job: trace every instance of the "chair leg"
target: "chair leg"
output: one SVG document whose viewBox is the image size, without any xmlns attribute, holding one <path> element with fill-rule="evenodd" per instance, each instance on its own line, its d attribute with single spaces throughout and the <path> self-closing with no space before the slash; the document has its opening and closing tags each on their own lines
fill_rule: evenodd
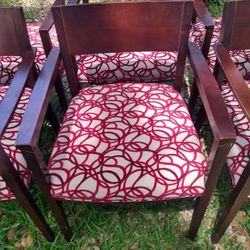
<svg viewBox="0 0 250 250">
<path fill-rule="evenodd" d="M 58 133 L 59 129 L 60 129 L 60 125 L 58 121 L 57 117 L 53 109 L 51 104 L 49 103 L 46 113 L 46 116 L 48 120 L 52 126 L 55 132 Z"/>
<path fill-rule="evenodd" d="M 195 123 L 195 127 L 197 132 L 199 133 L 203 125 L 207 118 L 207 117 L 203 104 L 200 108 L 199 113 L 198 111 L 197 117 Z"/>
<path fill-rule="evenodd" d="M 209 161 L 208 169 L 210 169 L 210 172 L 206 183 L 205 190 L 205 191 L 202 197 L 198 198 L 197 202 L 196 202 L 191 223 L 188 233 L 188 238 L 194 240 L 198 232 L 201 223 L 205 213 L 214 188 L 216 185 L 220 174 L 224 164 L 225 164 L 226 158 L 227 155 L 230 149 L 232 141 L 216 140 L 214 140 L 209 157 L 208 163 Z"/>
<path fill-rule="evenodd" d="M 68 103 L 67 105 L 67 100 L 65 95 L 63 86 L 61 77 L 58 75 L 55 82 L 55 87 L 58 97 L 59 102 L 61 106 L 61 108 L 63 112 L 63 114 L 65 114 L 67 109 Z"/>
<path fill-rule="evenodd" d="M 191 89 L 191 93 L 189 101 L 189 106 L 188 104 L 190 114 L 192 114 L 194 112 L 194 108 L 198 97 L 199 93 L 196 82 L 195 81 L 194 79 L 192 85 Z"/>
<path fill-rule="evenodd" d="M 192 23 L 193 25 L 196 21 L 197 15 L 195 9 L 193 9 L 192 19 Z"/>
<path fill-rule="evenodd" d="M 33 220 L 37 227 L 42 233 L 46 238 L 49 242 L 54 240 L 54 235 L 36 204 L 33 199 L 27 188 L 20 177 L 18 173 L 8 158 L 4 151 L 2 147 L 1 146 L 0 150 L 1 176 L 11 190 L 12 192 L 15 196 L 20 205 L 28 214 L 32 220 Z"/>
<path fill-rule="evenodd" d="M 36 180 L 43 195 L 57 222 L 66 240 L 69 242 L 72 236 L 72 232 L 70 227 L 63 209 L 60 202 L 54 199 L 51 195 L 50 191 L 50 187 L 48 183 L 45 178 L 44 174 L 41 169 L 46 169 L 46 166 L 43 160 L 43 157 L 38 146 L 21 146 L 23 147 L 18 147 L 21 149 L 24 156 L 32 173 Z"/>
<path fill-rule="evenodd" d="M 213 233 L 211 239 L 213 243 L 218 243 L 220 239 L 228 227 L 235 216 L 242 206 L 245 201 L 247 200 L 250 190 L 250 162 L 249 162 L 241 176 L 241 177 L 238 182 L 232 193 L 228 202 L 222 213 L 222 215 L 216 225 Z"/>
<path fill-rule="evenodd" d="M 210 50 L 210 46 L 213 35 L 214 28 L 213 26 L 209 26 L 207 27 L 206 28 L 205 36 L 204 38 L 202 46 L 202 52 L 206 60 L 208 57 L 208 55 Z"/>
</svg>

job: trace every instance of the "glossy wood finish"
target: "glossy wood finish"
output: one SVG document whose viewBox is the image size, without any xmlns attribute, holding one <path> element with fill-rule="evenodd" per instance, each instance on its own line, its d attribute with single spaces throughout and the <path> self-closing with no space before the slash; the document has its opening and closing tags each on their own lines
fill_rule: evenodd
<svg viewBox="0 0 250 250">
<path fill-rule="evenodd" d="M 227 0 L 224 5 L 221 30 L 219 41 L 228 51 L 235 50 L 250 49 L 250 14 L 249 16 L 250 10 L 250 0 Z M 214 74 L 219 84 L 221 84 L 225 78 L 224 74 L 218 62 L 216 62 L 214 72 Z M 190 110 L 192 111 L 197 99 L 198 93 L 194 86 L 191 97 L 191 101 L 189 105 Z M 201 128 L 206 118 L 206 117 L 202 109 L 200 112 L 198 128 Z"/>
<path fill-rule="evenodd" d="M 249 38 L 250 34 L 250 15 L 249 17 L 250 9 L 250 2 L 247 0 L 227 0 L 224 5 L 220 37 L 219 40 L 228 51 L 233 50 L 242 50 L 250 48 L 250 42 Z M 219 64 L 216 62 L 214 74 L 220 84 L 223 80 L 224 76 Z"/>
<path fill-rule="evenodd" d="M 231 60 L 228 51 L 233 50 L 239 50 L 250 49 L 250 15 L 249 17 L 250 9 L 250 0 L 233 0 L 225 2 L 222 21 L 222 25 L 220 37 L 220 42 L 214 47 L 217 55 L 217 60 L 214 73 L 217 78 L 219 84 L 226 78 L 231 88 L 238 100 L 246 117 L 250 120 L 250 92 L 240 74 Z M 242 205 L 249 195 L 250 185 L 250 167 L 248 161 L 248 165 L 242 174 L 225 207 L 220 218 L 217 222 L 212 237 L 212 242 L 217 243 Z"/>
<path fill-rule="evenodd" d="M 230 146 L 235 139 L 235 134 L 217 84 L 199 48 L 192 44 L 188 44 L 188 37 L 192 14 L 192 1 L 156 1 L 154 2 L 97 4 L 76 6 L 59 6 L 53 7 L 54 18 L 66 71 L 73 96 L 78 93 L 80 86 L 77 80 L 74 53 L 113 51 L 131 50 L 143 51 L 145 49 L 152 51 L 156 49 L 178 49 L 179 53 L 177 73 L 176 77 L 181 84 L 175 84 L 176 88 L 181 91 L 185 59 L 188 53 L 199 91 L 214 135 L 214 143 L 209 158 L 209 164 L 212 173 L 208 180 L 204 196 L 198 200 L 189 232 L 189 238 L 195 238 L 213 189 L 216 183 Z M 37 145 L 39 137 L 41 126 L 49 100 L 53 83 L 53 69 L 57 63 L 56 54 L 51 54 L 51 59 L 47 62 L 49 66 L 41 74 L 35 86 L 21 125 L 16 144 L 22 151 L 34 172 L 38 173 L 35 177 L 52 211 L 66 238 L 70 237 L 70 229 L 66 230 L 67 222 L 60 206 L 51 198 L 48 186 L 42 179 L 40 168 L 45 166 Z M 132 41 L 125 45 L 122 39 L 128 36 Z M 174 35 L 173 40 L 179 40 L 175 46 L 172 41 L 172 31 Z M 113 40 L 108 36 L 107 31 L 112 34 Z M 101 36 L 104 41 L 95 42 Z M 168 19 L 173 26 L 169 28 Z M 139 27 L 146 32 L 138 31 Z M 114 16 L 118 19 L 122 17 L 122 20 L 116 20 Z"/>
<path fill-rule="evenodd" d="M 224 7 L 222 23 L 221 31 L 220 36 L 220 42 L 229 50 L 242 50 L 250 48 L 250 38 L 249 40 L 250 34 L 250 5 L 249 0 L 236 0 L 234 1 L 226 1 Z"/>
<path fill-rule="evenodd" d="M 245 80 L 242 77 L 229 55 L 226 49 L 222 44 L 218 43 L 217 43 L 214 48 L 216 52 L 217 59 L 220 64 L 220 65 L 233 92 L 237 98 L 238 101 L 241 106 L 243 111 L 249 120 L 250 118 L 250 91 L 246 84 Z M 250 28 L 250 24 L 249 22 L 249 26 Z"/>
<path fill-rule="evenodd" d="M 39 139 L 42 126 L 48 105 L 50 100 L 52 89 L 58 73 L 60 62 L 60 58 L 59 54 L 60 52 L 58 48 L 53 48 L 50 53 L 47 60 L 37 81 L 31 98 L 32 104 L 27 106 L 25 114 L 28 113 L 28 116 L 24 115 L 22 123 L 26 125 L 23 129 L 20 129 L 16 143 L 18 146 L 21 137 L 22 144 L 21 148 L 25 159 L 29 163 L 28 166 L 32 172 L 38 184 L 41 188 L 43 194 L 48 203 L 48 205 L 54 214 L 67 241 L 71 241 L 70 240 L 72 233 L 63 210 L 59 202 L 55 201 L 52 197 L 51 198 L 49 185 L 44 177 L 42 170 L 46 168 L 43 158 L 38 146 Z M 42 99 L 44 102 L 36 102 L 35 99 Z M 58 208 L 59 214 L 57 211 Z M 32 118 L 32 122 L 30 122 Z"/>
<path fill-rule="evenodd" d="M 49 32 L 51 29 L 54 23 L 52 14 L 51 9 L 45 18 L 39 30 L 43 46 L 46 56 L 48 56 L 53 46 L 51 41 Z M 68 104 L 67 103 L 66 97 L 64 92 L 64 88 L 62 82 L 62 80 L 59 73 L 58 75 L 55 84 L 55 88 L 58 95 L 58 97 L 63 113 L 65 113 L 67 109 Z M 65 1 L 63 0 L 55 0 L 54 4 L 52 5 L 63 5 Z M 68 1 L 73 3 L 70 4 L 74 4 L 78 2 L 79 1 Z"/>
<path fill-rule="evenodd" d="M 34 64 L 35 54 L 30 44 L 27 31 L 22 8 L 0 8 L 0 55 L 22 56 L 22 60 L 5 96 L 0 105 L 0 136 L 1 138 L 13 114 L 19 99 L 26 85 L 30 75 L 34 73 Z M 54 235 L 37 206 L 27 188 L 20 177 L 19 174 L 7 156 L 1 145 L 0 148 L 0 174 L 15 196 L 20 205 L 29 215 L 39 229 L 50 242 L 54 239 Z"/>
<path fill-rule="evenodd" d="M 189 34 L 190 24 L 189 20 L 192 13 L 192 2 L 188 1 L 184 4 L 180 1 L 168 1 L 164 3 L 150 2 L 127 3 L 89 4 L 68 6 L 52 7 L 52 10 L 58 36 L 62 50 L 62 55 L 65 68 L 67 75 L 72 96 L 76 95 L 80 88 L 76 74 L 76 66 L 74 60 L 74 55 L 87 53 L 110 52 L 151 51 L 153 47 L 155 50 L 178 51 L 177 66 L 177 74 L 175 84 L 175 89 L 180 90 L 182 84 L 186 53 L 187 43 L 187 38 Z M 75 27 L 76 22 L 81 29 L 81 33 Z M 145 13 L 141 16 L 137 13 Z"/>
<path fill-rule="evenodd" d="M 214 23 L 203 0 L 194 0 L 194 9 L 196 14 L 204 25 L 206 30 L 202 46 L 202 53 L 204 54 L 205 58 L 207 58 L 209 51 L 212 37 L 214 28 Z"/>
<path fill-rule="evenodd" d="M 217 182 L 228 153 L 233 141 L 235 141 L 235 135 L 233 127 L 229 117 L 217 83 L 212 75 L 204 58 L 195 44 L 189 43 L 189 57 L 195 78 L 195 83 L 197 84 L 197 88 L 201 97 L 204 108 L 214 136 L 212 147 L 208 159 L 208 168 L 210 171 L 206 184 L 206 189 L 204 195 L 197 200 L 188 234 L 189 238 L 194 239 L 197 233 L 201 221 L 203 217 L 214 188 Z"/>
<path fill-rule="evenodd" d="M 31 48 L 25 22 L 23 11 L 21 7 L 14 8 L 2 7 L 0 9 L 0 32 L 1 30 L 0 39 L 0 56 L 8 55 L 11 56 L 23 56 L 24 53 Z"/>
<path fill-rule="evenodd" d="M 217 222 L 217 223 L 213 231 L 214 231 L 211 238 L 213 244 L 214 243 L 218 243 L 228 227 L 236 215 L 237 213 L 243 205 L 248 199 L 249 192 L 250 188 L 250 163 L 249 161 L 246 167 L 232 193 L 227 204 L 222 212 L 221 216 Z"/>
<path fill-rule="evenodd" d="M 232 193 L 227 204 L 221 214 L 221 216 L 217 222 L 212 237 L 212 242 L 215 243 L 219 242 L 220 239 L 233 219 L 236 215 L 239 210 L 247 199 L 250 192 L 250 163 L 249 161 L 246 167 Z M 237 70 L 235 65 L 232 61 L 226 49 L 219 43 L 215 45 L 215 49 L 218 61 L 225 75 L 228 82 L 238 101 L 241 106 L 243 111 L 250 122 L 250 91 L 245 82 L 245 81 Z"/>
<path fill-rule="evenodd" d="M 203 0 L 193 0 L 193 22 L 195 22 L 197 15 L 201 21 L 204 25 L 206 30 L 204 38 L 202 45 L 202 51 L 205 57 L 207 58 L 211 42 L 214 27 L 214 23 Z M 40 33 L 42 41 L 46 54 L 47 56 L 53 46 L 50 39 L 49 31 L 54 23 L 52 15 L 50 11 L 40 29 Z M 67 103 L 61 81 L 60 77 L 58 77 L 55 86 L 64 114 L 67 108 Z M 69 0 L 67 5 L 71 4 L 88 3 L 88 0 L 78 1 L 80 0 Z M 199 92 L 192 91 L 193 97 L 190 103 L 191 103 L 190 107 L 195 104 L 196 99 Z M 66 1 L 62 0 L 56 0 L 52 6 L 60 5 L 64 5 Z M 180 89 L 181 81 L 178 80 L 179 83 L 176 89 Z M 120 1 L 114 1 L 110 0 L 109 3 L 116 2 Z M 73 64 L 72 67 L 76 67 Z M 182 75 L 181 71 L 179 75 Z"/>
</svg>

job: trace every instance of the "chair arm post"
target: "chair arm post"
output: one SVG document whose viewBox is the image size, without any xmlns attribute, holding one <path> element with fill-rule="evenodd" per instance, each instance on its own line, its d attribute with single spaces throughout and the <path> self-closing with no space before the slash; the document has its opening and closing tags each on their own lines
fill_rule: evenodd
<svg viewBox="0 0 250 250">
<path fill-rule="evenodd" d="M 53 198 L 50 192 L 50 187 L 45 177 L 45 173 L 42 171 L 46 169 L 46 165 L 43 159 L 42 153 L 37 145 L 19 145 L 16 147 L 21 150 L 24 157 L 30 170 L 35 178 L 44 197 L 49 207 L 55 216 L 56 219 L 60 227 L 60 228 L 64 235 L 66 240 L 69 242 L 72 236 L 72 232 L 61 204 Z"/>
<path fill-rule="evenodd" d="M 1 120 L 0 121 L 0 139 L 9 121 L 17 105 L 29 77 L 30 73 L 33 69 L 34 62 L 35 58 L 35 54 L 33 50 L 29 50 L 23 57 L 23 59 L 18 68 L 17 72 L 16 72 L 12 82 L 10 85 L 8 90 L 5 96 L 0 105 Z"/>
<path fill-rule="evenodd" d="M 188 46 L 189 47 L 188 54 L 195 79 L 203 105 L 213 132 L 214 136 L 220 139 L 228 139 L 236 137 L 232 123 L 229 116 L 223 99 L 221 95 L 219 87 L 212 73 L 209 68 L 203 55 L 199 49 L 195 44 L 190 42 Z"/>
<path fill-rule="evenodd" d="M 40 132 L 45 115 L 49 104 L 51 92 L 54 85 L 54 82 L 58 73 L 60 61 L 60 50 L 57 48 L 53 48 L 51 51 L 34 87 L 28 104 L 21 123 L 18 135 L 16 141 L 16 145 L 36 145 L 39 138 Z"/>
<path fill-rule="evenodd" d="M 54 23 L 53 16 L 51 10 L 50 10 L 44 20 L 39 30 L 39 31 L 41 38 L 44 49 L 46 55 L 47 57 L 49 53 L 52 48 L 52 43 L 50 37 L 49 32 Z M 61 5 L 65 4 L 64 3 L 64 0 L 55 0 L 55 1 L 52 6 Z"/>
<path fill-rule="evenodd" d="M 203 106 L 206 113 L 214 136 L 214 140 L 208 161 L 208 171 L 210 171 L 205 190 L 204 195 L 198 199 L 194 212 L 188 235 L 189 238 L 194 239 L 198 231 L 199 226 L 204 215 L 213 190 L 218 180 L 222 168 L 226 160 L 226 157 L 232 144 L 236 139 L 236 137 L 232 123 L 230 119 L 223 99 L 220 93 L 219 87 L 212 73 L 209 68 L 203 55 L 197 46 L 193 43 L 189 43 L 188 48 L 189 46 L 188 54 L 195 78 L 198 90 L 201 97 Z"/>
<path fill-rule="evenodd" d="M 244 112 L 248 119 L 250 119 L 250 91 L 246 84 L 245 80 L 243 78 L 237 69 L 230 56 L 225 48 L 221 43 L 218 43 L 214 45 L 215 52 L 217 57 L 217 61 L 221 67 L 221 68 L 227 79 L 230 86 L 230 87 L 235 95 Z"/>
<path fill-rule="evenodd" d="M 213 191 L 217 183 L 222 169 L 226 161 L 227 154 L 228 154 L 232 144 L 234 140 L 233 138 L 226 139 L 222 139 L 214 138 L 214 139 L 208 161 L 208 178 L 205 186 L 205 190 L 203 196 L 197 199 L 194 210 L 192 219 L 188 233 L 188 237 L 193 240 L 194 240 L 196 236 L 203 217 L 205 213 L 207 207 Z"/>
<path fill-rule="evenodd" d="M 210 46 L 214 28 L 214 22 L 211 17 L 207 8 L 203 0 L 194 0 L 194 9 L 196 14 L 204 25 L 206 30 L 204 38 L 202 45 L 202 51 L 205 58 L 207 58 L 209 51 Z"/>
</svg>

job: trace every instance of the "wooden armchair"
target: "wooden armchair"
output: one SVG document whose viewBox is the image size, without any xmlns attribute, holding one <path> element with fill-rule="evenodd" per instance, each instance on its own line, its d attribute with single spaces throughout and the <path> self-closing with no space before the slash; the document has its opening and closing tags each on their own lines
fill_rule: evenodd
<svg viewBox="0 0 250 250">
<path fill-rule="evenodd" d="M 16 142 L 17 147 L 21 150 L 46 200 L 67 240 L 71 237 L 67 221 L 58 200 L 65 200 L 87 202 L 143 202 L 198 197 L 188 236 L 194 240 L 211 195 L 231 145 L 235 139 L 235 134 L 217 84 L 199 48 L 188 41 L 193 5 L 192 0 L 180 1 L 92 4 L 65 6 L 54 6 L 52 10 L 70 90 L 73 97 L 64 118 L 47 167 L 50 183 L 47 183 L 41 170 L 45 167 L 38 144 L 40 131 L 53 86 L 51 75 L 56 74 L 52 69 L 55 65 L 45 67 L 37 81 L 23 119 Z M 176 77 L 171 86 L 161 83 L 123 82 L 112 84 L 105 83 L 89 86 L 79 81 L 76 59 L 78 55 L 98 53 L 118 53 L 128 51 L 176 51 L 177 55 Z M 183 86 L 183 77 L 187 53 L 188 54 L 199 91 L 213 131 L 214 140 L 208 160 L 204 155 L 201 144 L 186 105 L 180 94 Z M 51 58 L 56 61 L 55 54 L 51 54 Z M 205 175 L 206 170 L 208 175 L 206 180 Z"/>
<path fill-rule="evenodd" d="M 244 80 L 231 59 L 226 49 L 220 44 L 216 44 L 215 49 L 218 61 L 225 75 L 228 82 L 220 87 L 222 88 L 221 92 L 224 98 L 228 111 L 236 132 L 236 142 L 233 144 L 227 157 L 227 163 L 232 182 L 234 189 L 224 210 L 215 228 L 212 240 L 215 244 L 218 242 L 232 220 L 243 204 L 250 196 L 250 128 L 250 81 Z M 250 24 L 249 29 L 250 31 Z"/>
<path fill-rule="evenodd" d="M 223 96 L 236 133 L 236 141 L 233 145 L 227 157 L 227 163 L 232 182 L 234 189 L 225 208 L 222 213 L 220 218 L 218 221 L 211 239 L 214 243 L 218 242 L 230 223 L 245 201 L 249 198 L 250 191 L 250 154 L 249 156 L 250 148 L 250 82 L 243 79 L 240 73 L 236 68 L 227 51 L 221 44 L 216 44 L 215 49 L 218 61 L 225 75 L 228 82 L 221 86 L 221 92 Z M 246 30 L 240 34 L 242 39 L 245 35 L 248 39 L 250 32 L 250 25 L 244 27 Z M 244 46 L 250 47 L 249 40 L 240 40 Z M 239 39 L 237 34 L 237 39 Z"/>
<path fill-rule="evenodd" d="M 231 47 L 231 37 L 234 32 L 234 24 L 237 23 L 237 17 L 241 16 L 243 20 L 245 18 L 249 15 L 250 7 L 250 0 L 226 0 L 224 6 L 223 14 L 222 18 L 212 18 L 215 25 L 214 28 L 211 43 L 211 47 L 209 50 L 208 59 L 208 63 L 212 71 L 215 67 L 216 57 L 215 53 L 213 49 L 213 45 L 218 42 L 222 43 L 225 48 L 230 51 L 230 55 L 244 79 L 250 79 L 250 47 L 243 48 L 239 47 Z M 203 39 L 205 31 L 204 26 L 202 22 L 197 22 L 193 28 L 191 32 L 192 41 L 193 41 L 200 46 L 202 46 Z M 237 35 L 241 38 L 241 32 Z M 247 22 L 244 24 L 248 25 Z"/>
<path fill-rule="evenodd" d="M 132 51 L 134 52 L 118 53 L 113 54 L 107 53 L 97 53 L 78 56 L 76 62 L 78 65 L 78 76 L 80 80 L 89 83 L 103 82 L 103 81 L 111 83 L 123 81 L 152 82 L 161 82 L 175 79 L 176 70 L 177 54 L 174 52 L 158 51 Z M 200 45 L 205 56 L 207 56 L 213 31 L 214 24 L 203 1 L 204 0 L 194 0 L 194 10 L 195 16 L 198 16 L 206 30 L 203 35 L 202 40 Z M 52 33 L 53 33 L 52 37 L 56 37 L 53 24 L 54 24 L 53 18 L 51 13 L 49 13 L 45 21 L 40 28 L 40 36 L 47 55 L 55 43 L 50 38 Z M 80 2 L 86 3 L 89 1 L 68 1 L 68 4 L 76 4 Z M 55 1 L 54 6 L 64 2 L 65 1 Z M 113 2 L 111 0 L 105 2 Z"/>
<path fill-rule="evenodd" d="M 1 137 L 0 146 L 0 201 L 8 201 L 16 199 L 24 210 L 26 211 L 39 229 L 49 241 L 53 241 L 53 234 L 37 206 L 28 190 L 31 174 L 27 167 L 27 163 L 22 154 L 15 146 L 15 141 L 21 121 L 31 95 L 31 90 L 27 84 L 32 79 L 36 79 L 36 70 L 34 65 L 35 55 L 35 51 L 30 44 L 23 13 L 22 8 L 0 8 L 0 56 L 6 58 L 9 56 L 16 57 L 19 63 L 12 81 L 9 86 L 0 86 L 0 133 Z M 0 72 L 2 77 L 6 73 L 2 67 Z"/>
</svg>

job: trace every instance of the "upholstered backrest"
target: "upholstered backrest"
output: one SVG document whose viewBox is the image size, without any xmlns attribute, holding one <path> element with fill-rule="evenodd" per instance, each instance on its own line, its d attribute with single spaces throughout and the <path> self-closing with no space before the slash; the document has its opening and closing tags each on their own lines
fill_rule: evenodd
<svg viewBox="0 0 250 250">
<path fill-rule="evenodd" d="M 23 11 L 21 7 L 14 7 L 8 8 L 2 7 L 0 10 L 0 56 L 6 56 L 4 55 L 13 56 L 22 56 L 24 52 L 32 48 L 30 44 L 26 25 Z"/>
<path fill-rule="evenodd" d="M 221 31 L 220 40 L 223 44 L 228 50 L 239 50 L 250 49 L 250 0 L 229 0 L 225 2 L 223 14 L 222 26 Z"/>
<path fill-rule="evenodd" d="M 171 1 L 124 2 L 116 3 L 88 4 L 68 6 L 57 6 L 52 8 L 53 15 L 68 78 L 72 94 L 75 95 L 79 90 L 75 87 L 77 83 L 75 63 L 73 59 L 75 55 L 83 54 L 113 52 L 150 51 L 178 51 L 176 81 L 179 89 L 182 78 L 185 62 L 188 38 L 192 14 L 193 5 L 191 0 L 170 0 Z"/>
</svg>

